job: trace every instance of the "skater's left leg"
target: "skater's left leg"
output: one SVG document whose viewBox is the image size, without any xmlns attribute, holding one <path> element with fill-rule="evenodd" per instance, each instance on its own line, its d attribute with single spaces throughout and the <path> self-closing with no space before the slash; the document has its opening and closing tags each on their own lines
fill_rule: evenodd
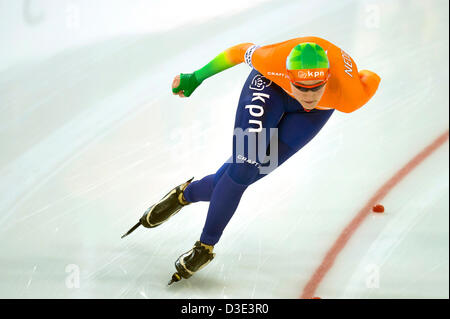
<svg viewBox="0 0 450 319">
<path fill-rule="evenodd" d="M 218 242 L 224 230 L 237 208 L 243 194 L 247 188 L 255 179 L 258 174 L 258 168 L 253 165 L 246 163 L 227 163 L 225 167 L 226 169 L 220 176 L 213 190 L 211 198 L 206 221 L 200 239 L 201 242 L 213 246 Z"/>
<path fill-rule="evenodd" d="M 206 222 L 200 240 L 201 242 L 211 245 L 215 245 L 219 240 L 224 230 L 234 213 L 244 192 L 248 186 L 270 173 L 274 168 L 261 173 L 261 166 L 258 167 L 248 163 L 226 163 L 216 174 L 217 183 L 213 189 Z M 278 157 L 278 167 L 315 137 L 331 116 L 334 110 L 314 110 L 310 112 L 296 112 L 286 113 L 278 125 L 278 150 L 271 149 L 270 152 L 275 152 Z"/>
</svg>

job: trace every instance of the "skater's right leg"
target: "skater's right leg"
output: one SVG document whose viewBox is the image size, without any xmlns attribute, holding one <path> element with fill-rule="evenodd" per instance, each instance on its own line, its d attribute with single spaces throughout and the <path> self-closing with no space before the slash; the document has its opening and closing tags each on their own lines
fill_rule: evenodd
<svg viewBox="0 0 450 319">
<path fill-rule="evenodd" d="M 213 190 L 221 176 L 226 171 L 229 166 L 231 158 L 221 166 L 215 174 L 211 174 L 206 176 L 200 180 L 191 182 L 184 191 L 183 197 L 187 202 L 191 203 L 201 201 L 210 201 Z"/>
<path fill-rule="evenodd" d="M 206 176 L 200 180 L 191 182 L 188 187 L 184 190 L 183 196 L 186 201 L 191 203 L 201 201 L 209 201 L 214 187 L 214 182 L 215 174 L 211 174 Z"/>
<path fill-rule="evenodd" d="M 246 163 L 228 163 L 226 171 L 221 174 L 212 194 L 206 220 L 200 239 L 202 243 L 213 246 L 218 242 L 226 226 L 232 217 L 237 208 L 243 194 L 247 188 L 258 175 L 258 168 Z"/>
</svg>

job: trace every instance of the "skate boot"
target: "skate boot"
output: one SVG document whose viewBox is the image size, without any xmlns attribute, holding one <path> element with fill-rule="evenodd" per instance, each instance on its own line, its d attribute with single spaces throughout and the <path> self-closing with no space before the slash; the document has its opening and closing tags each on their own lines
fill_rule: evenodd
<svg viewBox="0 0 450 319">
<path fill-rule="evenodd" d="M 205 266 L 215 257 L 215 253 L 213 253 L 213 246 L 204 244 L 199 241 L 197 241 L 192 249 L 179 257 L 175 263 L 175 267 L 177 272 L 173 274 L 172 278 L 168 284 L 169 286 L 174 282 L 178 282 L 183 278 L 188 279 L 196 272 Z"/>
<path fill-rule="evenodd" d="M 148 208 L 140 219 L 138 223 L 134 226 L 124 235 L 121 237 L 123 238 L 128 235 L 141 225 L 147 228 L 153 228 L 158 226 L 168 220 L 172 216 L 182 209 L 181 208 L 190 204 L 190 203 L 185 200 L 183 196 L 183 193 L 186 188 L 192 181 L 195 178 L 193 177 L 186 182 L 174 188 L 168 193 L 157 203 Z"/>
</svg>

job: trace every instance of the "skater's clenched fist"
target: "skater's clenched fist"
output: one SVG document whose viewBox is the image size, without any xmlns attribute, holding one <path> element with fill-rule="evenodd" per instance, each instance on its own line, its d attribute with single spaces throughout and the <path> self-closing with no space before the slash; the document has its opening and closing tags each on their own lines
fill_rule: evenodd
<svg viewBox="0 0 450 319">
<path fill-rule="evenodd" d="M 195 72 L 193 73 L 184 74 L 182 73 L 179 75 L 175 76 L 175 77 L 172 83 L 172 91 L 174 95 L 177 95 L 181 97 L 189 97 L 194 91 L 202 82 L 202 81 L 198 79 L 196 73 Z"/>
<path fill-rule="evenodd" d="M 183 90 L 177 90 L 180 84 L 180 75 L 178 75 L 173 79 L 172 86 L 172 91 L 174 95 L 177 95 L 181 97 L 185 97 L 184 92 Z"/>
</svg>

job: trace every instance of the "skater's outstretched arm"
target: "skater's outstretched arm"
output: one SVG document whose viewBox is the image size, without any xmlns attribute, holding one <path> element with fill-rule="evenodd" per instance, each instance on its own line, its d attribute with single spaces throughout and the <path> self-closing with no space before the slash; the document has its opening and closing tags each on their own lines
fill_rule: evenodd
<svg viewBox="0 0 450 319">
<path fill-rule="evenodd" d="M 186 74 L 181 73 L 174 78 L 172 85 L 172 90 L 174 95 L 178 95 L 181 97 L 189 97 L 198 86 L 206 79 L 214 75 L 238 64 L 244 62 L 246 50 L 254 44 L 252 43 L 242 43 L 227 49 L 218 55 L 206 65 L 192 73 Z"/>
</svg>

